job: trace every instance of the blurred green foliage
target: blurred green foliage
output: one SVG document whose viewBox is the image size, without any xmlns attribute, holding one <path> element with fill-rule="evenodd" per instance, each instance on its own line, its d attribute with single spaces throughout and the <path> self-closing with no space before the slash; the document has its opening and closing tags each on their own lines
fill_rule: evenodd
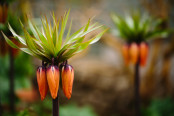
<svg viewBox="0 0 174 116">
<path fill-rule="evenodd" d="M 28 55 L 24 53 L 21 52 L 15 57 L 14 62 L 14 73 L 15 85 L 15 89 L 22 88 L 29 88 L 31 87 L 30 78 L 28 77 L 33 77 L 34 75 L 34 71 L 33 66 L 31 62 L 31 57 Z M 3 57 L 0 57 L 0 88 L 0 96 L 1 94 L 2 103 L 8 103 L 8 97 L 7 97 L 9 94 L 9 65 L 9 55 L 7 55 Z"/>
<path fill-rule="evenodd" d="M 28 110 L 24 110 L 20 112 L 16 115 L 19 116 L 29 116 L 29 114 Z"/>
<path fill-rule="evenodd" d="M 28 110 L 24 110 L 18 113 L 17 116 L 52 116 L 52 100 L 49 98 L 48 98 L 43 101 L 38 102 L 33 104 L 31 104 L 29 108 L 26 109 Z M 90 106 L 84 106 L 80 107 L 75 104 L 69 104 L 65 105 L 60 105 L 59 114 L 61 116 L 97 116 L 97 115 Z"/>
<path fill-rule="evenodd" d="M 8 4 L 16 0 L 0 0 L 0 4 L 4 4 L 4 3 Z"/>
<path fill-rule="evenodd" d="M 162 23 L 163 25 L 163 20 L 161 19 L 155 19 L 152 17 L 146 14 L 143 14 L 139 12 L 133 12 L 123 17 L 113 13 L 112 12 L 111 17 L 114 23 L 117 28 L 117 35 L 121 37 L 121 38 L 126 40 L 126 41 L 131 43 L 132 42 L 141 43 L 139 42 L 145 41 L 151 39 L 155 39 L 159 37 L 163 37 L 163 38 L 168 36 L 169 32 L 170 31 L 162 28 L 161 27 Z"/>
<path fill-rule="evenodd" d="M 71 116 L 69 115 L 74 116 L 97 116 L 97 115 L 92 109 L 90 106 L 80 107 L 78 107 L 78 106 L 74 104 L 69 104 L 71 105 L 67 105 L 60 107 L 60 115 L 63 116 Z"/>
<path fill-rule="evenodd" d="M 13 36 L 12 35 L 9 29 L 8 28 L 8 22 L 10 24 L 13 29 L 14 29 L 17 34 L 18 32 L 18 34 L 22 32 L 22 29 L 20 24 L 19 19 L 23 19 L 20 17 L 18 17 L 18 15 L 16 13 L 8 12 L 8 18 L 5 24 L 1 24 L 0 22 L 0 30 L 4 32 L 2 33 L 4 33 L 9 36 Z"/>
<path fill-rule="evenodd" d="M 152 100 L 152 103 L 151 101 L 150 106 L 143 111 L 144 116 L 174 116 L 174 100 L 170 98 L 165 98 L 163 99 L 158 99 Z"/>
</svg>

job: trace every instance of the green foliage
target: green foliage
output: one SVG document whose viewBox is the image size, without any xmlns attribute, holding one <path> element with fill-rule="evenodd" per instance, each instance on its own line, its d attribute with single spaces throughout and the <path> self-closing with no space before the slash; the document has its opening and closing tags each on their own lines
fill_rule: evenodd
<svg viewBox="0 0 174 116">
<path fill-rule="evenodd" d="M 74 55 L 82 51 L 90 45 L 98 41 L 104 33 L 106 30 L 103 31 L 94 37 L 84 42 L 83 40 L 85 39 L 85 35 L 93 31 L 102 27 L 102 25 L 97 26 L 96 27 L 97 23 L 90 25 L 90 19 L 87 24 L 74 33 L 70 35 L 71 31 L 71 24 L 70 26 L 67 33 L 65 39 L 64 36 L 69 14 L 69 10 L 62 18 L 57 20 L 55 16 L 54 17 L 54 13 L 52 17 L 53 19 L 53 27 L 52 25 L 48 23 L 48 21 L 46 17 L 41 19 L 42 23 L 42 27 L 40 28 L 35 25 L 31 20 L 28 20 L 28 24 L 33 35 L 30 35 L 29 33 L 25 28 L 21 22 L 21 24 L 24 33 L 24 37 L 22 37 L 16 34 L 16 32 L 12 29 L 10 25 L 9 24 L 9 28 L 13 35 L 20 43 L 24 45 L 24 47 L 20 48 L 16 45 L 9 39 L 3 34 L 5 39 L 8 44 L 14 48 L 20 49 L 21 50 L 29 54 L 49 63 L 53 62 L 52 61 L 52 57 L 53 59 L 54 57 L 56 62 L 62 62 L 68 59 Z"/>
<path fill-rule="evenodd" d="M 15 89 L 24 88 L 30 88 L 31 86 L 29 79 L 30 76 L 31 78 L 34 74 L 33 64 L 32 66 L 31 62 L 31 57 L 28 55 L 24 53 L 21 53 L 15 57 L 14 62 L 14 68 L 15 66 L 14 71 L 15 72 L 14 75 L 15 82 L 14 86 L 15 84 Z M 8 101 L 8 97 L 7 97 L 9 94 L 9 68 L 10 70 L 9 65 L 10 67 L 9 62 L 9 55 L 7 55 L 3 57 L 0 57 L 0 65 L 1 63 L 0 72 L 0 93 L 2 101 L 2 103 L 7 103 Z"/>
<path fill-rule="evenodd" d="M 92 107 L 87 106 L 83 107 L 79 107 L 73 104 L 69 105 L 68 105 L 60 107 L 60 116 L 71 116 L 69 115 L 74 116 L 97 116 L 96 112 L 95 114 L 94 111 L 90 108 Z"/>
<path fill-rule="evenodd" d="M 21 33 L 22 31 L 22 27 L 21 29 L 20 24 L 18 19 L 18 15 L 14 13 L 10 12 L 8 12 L 8 16 L 7 20 L 5 24 L 0 23 L 0 30 L 4 33 L 9 36 L 13 36 L 12 35 L 9 29 L 8 28 L 8 23 L 10 23 L 10 24 L 13 29 L 13 31 L 14 29 L 16 33 Z"/>
<path fill-rule="evenodd" d="M 139 42 L 148 40 L 149 39 L 153 39 L 159 37 L 165 37 L 167 36 L 169 31 L 165 30 L 160 27 L 163 22 L 161 19 L 154 19 L 146 14 L 142 15 L 138 12 L 135 12 L 130 15 L 125 16 L 124 18 L 120 16 L 115 14 L 111 14 L 111 17 L 113 21 L 117 28 L 118 35 L 122 38 L 126 40 L 128 42 L 135 42 L 139 43 Z"/>
<path fill-rule="evenodd" d="M 25 110 L 20 112 L 16 115 L 19 116 L 30 116 L 28 112 L 28 110 Z"/>
<path fill-rule="evenodd" d="M 174 100 L 173 100 L 170 98 L 167 98 L 163 99 L 159 99 L 153 100 L 148 108 L 144 110 L 144 116 L 174 116 Z"/>
<path fill-rule="evenodd" d="M 31 112 L 29 113 L 33 113 L 34 116 L 51 116 L 52 112 L 52 99 L 50 99 L 46 98 L 44 101 L 40 101 L 31 105 Z"/>
<path fill-rule="evenodd" d="M 0 0 L 0 4 L 6 4 L 4 3 L 8 4 L 16 0 Z"/>
<path fill-rule="evenodd" d="M 80 107 L 75 104 L 68 104 L 66 105 L 60 105 L 60 109 L 59 110 L 60 116 L 97 116 L 97 115 L 90 106 L 86 106 Z M 52 115 L 51 111 L 52 113 L 52 101 L 51 99 L 47 99 L 43 101 L 38 102 L 40 103 L 32 104 L 31 109 L 32 109 L 31 113 L 35 113 L 33 115 L 35 114 L 37 116 L 50 116 Z"/>
</svg>

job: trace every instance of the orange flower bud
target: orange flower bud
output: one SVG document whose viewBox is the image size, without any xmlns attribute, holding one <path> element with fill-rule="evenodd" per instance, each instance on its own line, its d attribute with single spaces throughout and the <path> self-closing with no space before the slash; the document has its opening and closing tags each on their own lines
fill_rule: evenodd
<svg viewBox="0 0 174 116">
<path fill-rule="evenodd" d="M 41 100 L 45 100 L 44 99 L 46 96 L 48 90 L 48 86 L 46 76 L 46 68 L 42 67 L 38 67 L 37 72 L 37 79 L 39 91 L 41 96 Z"/>
<path fill-rule="evenodd" d="M 129 46 L 130 45 L 127 44 L 123 45 L 122 50 L 122 51 L 125 63 L 127 66 L 129 63 Z"/>
<path fill-rule="evenodd" d="M 62 85 L 63 91 L 65 96 L 69 99 L 71 98 L 72 90 L 74 78 L 74 71 L 72 66 L 71 65 L 67 65 L 67 64 L 63 66 L 62 69 L 62 74 L 61 72 L 62 76 Z"/>
<path fill-rule="evenodd" d="M 140 45 L 140 64 L 141 66 L 145 66 L 147 60 L 148 52 L 149 49 L 147 44 L 144 42 L 143 41 Z"/>
<path fill-rule="evenodd" d="M 47 75 L 47 79 L 49 87 L 50 92 L 53 99 L 55 99 L 57 96 L 58 91 L 59 87 L 59 79 L 60 75 L 59 68 L 56 66 L 51 65 L 51 67 L 50 65 L 47 69 L 47 73 L 46 71 Z"/>
<path fill-rule="evenodd" d="M 137 44 L 136 43 L 132 43 L 130 46 L 129 52 L 130 56 L 130 59 L 133 64 L 136 64 L 138 60 L 139 54 L 139 48 Z"/>
</svg>

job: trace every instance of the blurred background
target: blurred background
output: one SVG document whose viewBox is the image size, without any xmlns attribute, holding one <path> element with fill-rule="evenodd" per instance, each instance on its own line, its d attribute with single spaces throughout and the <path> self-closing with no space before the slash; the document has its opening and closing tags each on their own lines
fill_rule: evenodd
<svg viewBox="0 0 174 116">
<path fill-rule="evenodd" d="M 75 69 L 75 76 L 72 97 L 69 101 L 64 95 L 60 88 L 60 116 L 134 116 L 134 65 L 126 66 L 123 59 L 121 48 L 124 42 L 124 41 L 117 37 L 114 24 L 111 19 L 110 13 L 114 12 L 120 15 L 127 13 L 128 14 L 133 10 L 138 10 L 143 13 L 147 13 L 153 17 L 160 18 L 164 20 L 162 28 L 167 29 L 172 29 L 174 26 L 174 0 L 0 0 L 0 30 L 10 37 L 12 36 L 8 29 L 7 24 L 9 22 L 17 33 L 22 35 L 21 27 L 18 19 L 20 18 L 23 23 L 26 23 L 25 15 L 28 14 L 40 25 L 40 21 L 39 18 L 45 15 L 50 18 L 52 10 L 58 18 L 63 15 L 66 10 L 71 9 L 70 15 L 70 19 L 73 19 L 72 30 L 74 32 L 86 23 L 87 23 L 88 19 L 94 17 L 93 22 L 98 22 L 109 28 L 108 32 L 104 34 L 100 41 L 88 48 L 83 52 L 78 55 L 71 58 L 69 62 Z M 41 61 L 22 52 L 11 48 L 6 43 L 1 34 L 0 35 L 0 116 L 51 116 L 52 101 L 49 94 L 44 101 L 41 101 L 38 90 L 36 78 L 36 68 L 41 65 Z M 172 33 L 166 38 L 158 38 L 154 40 L 148 41 L 150 49 L 147 65 L 140 69 L 140 85 L 141 107 L 142 116 L 174 116 L 174 37 Z M 12 38 L 12 40 L 18 44 L 16 40 Z"/>
</svg>

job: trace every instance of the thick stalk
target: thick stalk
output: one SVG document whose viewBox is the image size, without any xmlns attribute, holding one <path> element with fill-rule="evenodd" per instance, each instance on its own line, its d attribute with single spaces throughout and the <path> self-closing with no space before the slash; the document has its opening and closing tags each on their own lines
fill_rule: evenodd
<svg viewBox="0 0 174 116">
<path fill-rule="evenodd" d="M 140 109 L 140 94 L 139 90 L 140 86 L 140 79 L 139 72 L 139 68 L 140 64 L 139 66 L 139 61 L 138 61 L 135 66 L 135 83 L 134 81 L 135 87 L 135 116 L 141 116 Z"/>
<path fill-rule="evenodd" d="M 59 92 L 56 94 L 58 94 L 56 98 L 52 100 L 53 102 L 52 112 L 52 116 L 59 116 Z M 55 59 L 53 57 L 52 59 L 52 65 L 57 65 L 55 63 Z M 59 66 L 59 63 L 58 64 Z"/>
<path fill-rule="evenodd" d="M 53 99 L 53 104 L 52 113 L 53 115 L 51 116 L 59 116 L 59 93 L 56 98 L 57 99 Z"/>
<path fill-rule="evenodd" d="M 9 95 L 10 103 L 10 109 L 11 113 L 14 113 L 14 98 L 15 100 L 14 92 L 14 60 L 13 55 L 12 48 L 9 49 L 10 53 L 10 69 L 9 74 L 10 88 L 10 97 Z"/>
</svg>

